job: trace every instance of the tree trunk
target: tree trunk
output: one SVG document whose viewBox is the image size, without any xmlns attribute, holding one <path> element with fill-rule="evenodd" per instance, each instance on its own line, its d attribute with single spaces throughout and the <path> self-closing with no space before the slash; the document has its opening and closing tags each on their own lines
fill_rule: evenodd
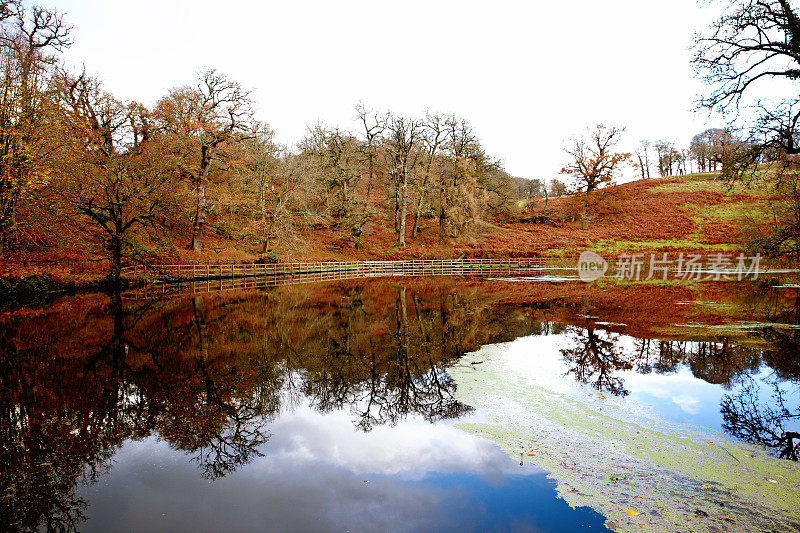
<svg viewBox="0 0 800 533">
<path fill-rule="evenodd" d="M 109 309 L 109 313 L 113 319 L 113 340 L 110 346 L 113 355 L 114 361 L 112 368 L 116 370 L 121 363 L 125 360 L 126 353 L 125 330 L 125 318 L 122 298 L 119 285 L 110 287 L 109 294 L 110 302 Z M 106 391 L 114 394 L 114 392 Z"/>
<path fill-rule="evenodd" d="M 121 277 L 122 245 L 122 239 L 119 235 L 113 236 L 109 245 L 111 256 L 111 261 L 109 279 L 110 284 L 115 287 L 119 286 Z"/>
<path fill-rule="evenodd" d="M 419 230 L 419 220 L 421 215 L 421 211 L 424 200 L 425 191 L 420 189 L 420 194 L 414 219 L 412 230 L 412 237 L 416 237 L 416 235 Z"/>
<path fill-rule="evenodd" d="M 193 227 L 193 231 L 191 247 L 196 252 L 202 251 L 206 216 L 206 187 L 208 180 L 208 172 L 211 159 L 210 148 L 204 145 L 201 150 L 201 157 L 200 170 L 197 181 L 196 202 L 196 212 Z"/>
<path fill-rule="evenodd" d="M 374 165 L 372 149 L 372 145 L 370 143 L 369 147 L 368 166 L 369 173 L 367 185 L 367 189 L 365 203 L 365 210 L 368 214 L 371 210 L 370 205 L 371 192 L 373 187 Z"/>
<path fill-rule="evenodd" d="M 441 241 L 445 241 L 446 221 L 446 208 L 445 201 L 446 197 L 445 192 L 445 185 L 444 178 L 443 176 L 440 185 L 439 204 L 440 202 L 439 219 L 439 236 Z"/>
<path fill-rule="evenodd" d="M 399 233 L 399 217 L 400 195 L 400 188 L 399 183 L 395 183 L 394 204 L 394 227 L 395 231 Z"/>
<path fill-rule="evenodd" d="M 412 237 L 416 237 L 419 227 L 419 218 L 420 220 L 422 206 L 424 202 L 426 188 L 430 175 L 432 164 L 432 162 L 429 162 L 422 184 L 420 188 L 419 197 L 413 224 L 412 231 Z"/>
<path fill-rule="evenodd" d="M 401 246 L 405 246 L 406 221 L 407 215 L 408 191 L 407 176 L 404 172 L 402 183 L 401 196 L 401 207 L 399 229 L 399 237 L 398 241 Z"/>
</svg>

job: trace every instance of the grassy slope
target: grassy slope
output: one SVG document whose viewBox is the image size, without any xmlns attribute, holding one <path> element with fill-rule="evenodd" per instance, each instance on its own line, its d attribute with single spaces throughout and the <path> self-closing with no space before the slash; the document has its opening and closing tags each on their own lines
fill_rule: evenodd
<svg viewBox="0 0 800 533">
<path fill-rule="evenodd" d="M 325 229 L 307 234 L 308 244 L 286 255 L 301 259 L 393 258 L 416 257 L 446 257 L 463 255 L 481 257 L 525 256 L 532 255 L 574 257 L 583 249 L 591 249 L 606 253 L 673 251 L 730 252 L 738 250 L 745 237 L 741 230 L 747 220 L 764 221 L 766 214 L 766 202 L 771 193 L 766 186 L 727 190 L 713 172 L 677 177 L 643 180 L 617 186 L 615 190 L 619 212 L 594 221 L 587 230 L 580 230 L 580 222 L 566 222 L 560 228 L 551 225 L 515 221 L 483 225 L 471 236 L 443 245 L 438 242 L 436 220 L 426 220 L 421 236 L 410 240 L 404 250 L 393 245 L 396 238 L 390 228 L 382 227 L 379 220 L 368 225 L 363 250 L 357 251 L 349 248 L 335 249 L 335 235 Z M 566 210 L 569 198 L 551 199 L 548 206 L 557 212 Z"/>
<path fill-rule="evenodd" d="M 731 252 L 739 249 L 745 237 L 741 229 L 748 219 L 763 220 L 769 191 L 761 186 L 751 189 L 736 188 L 730 191 L 710 173 L 637 181 L 618 186 L 620 212 L 593 222 L 587 230 L 581 230 L 578 222 L 566 223 L 563 228 L 525 224 L 509 224 L 503 238 L 493 242 L 496 249 L 518 246 L 547 255 L 567 256 L 576 255 L 581 249 L 590 249 L 609 254 L 631 252 L 644 253 L 672 251 Z"/>
</svg>

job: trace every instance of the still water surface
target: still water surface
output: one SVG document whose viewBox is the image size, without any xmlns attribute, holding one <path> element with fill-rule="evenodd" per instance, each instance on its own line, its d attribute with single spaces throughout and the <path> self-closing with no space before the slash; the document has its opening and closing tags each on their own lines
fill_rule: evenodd
<svg viewBox="0 0 800 533">
<path fill-rule="evenodd" d="M 791 510 L 797 492 L 796 441 L 786 436 L 798 431 L 798 375 L 793 330 L 777 330 L 749 337 L 675 335 L 664 340 L 630 324 L 602 322 L 611 311 L 584 298 L 535 298 L 501 282 L 441 280 L 360 281 L 223 294 L 120 295 L 85 295 L 61 299 L 45 310 L 15 310 L 2 318 L 0 377 L 2 384 L 2 499 L 0 519 L 7 529 L 69 529 L 85 531 L 350 530 L 494 530 L 545 531 L 732 528 L 776 528 L 795 527 L 800 520 Z M 702 487 L 680 480 L 666 497 L 690 503 L 660 502 L 634 479 L 658 471 L 668 485 L 675 467 L 649 452 L 669 448 L 677 438 L 721 449 L 761 485 L 783 491 L 754 501 L 723 479 L 700 473 Z M 558 439 L 587 430 L 598 449 L 584 456 Z M 637 429 L 630 441 L 602 433 L 616 424 Z M 690 468 L 711 455 L 699 447 L 699 456 L 671 454 Z M 636 441 L 644 431 L 659 428 L 655 444 Z M 706 484 L 732 500 L 709 497 Z M 573 419 L 595 420 L 578 429 Z"/>
</svg>

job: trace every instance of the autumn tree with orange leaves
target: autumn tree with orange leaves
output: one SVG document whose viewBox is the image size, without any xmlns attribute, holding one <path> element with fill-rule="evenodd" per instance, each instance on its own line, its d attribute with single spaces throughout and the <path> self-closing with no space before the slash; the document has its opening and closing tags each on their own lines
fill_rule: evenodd
<svg viewBox="0 0 800 533">
<path fill-rule="evenodd" d="M 620 127 L 599 124 L 592 129 L 588 129 L 584 135 L 572 141 L 571 145 L 565 150 L 569 157 L 568 163 L 562 168 L 561 173 L 571 176 L 574 181 L 575 192 L 579 194 L 582 203 L 581 216 L 582 229 L 586 229 L 591 212 L 596 205 L 603 200 L 603 195 L 597 192 L 601 189 L 614 186 L 617 173 L 631 158 L 631 153 L 614 151 L 625 129 Z"/>
<path fill-rule="evenodd" d="M 121 102 L 105 91 L 99 81 L 84 74 L 73 76 L 64 71 L 58 81 L 59 114 L 55 116 L 62 133 L 62 139 L 51 169 L 53 175 L 48 200 L 79 227 L 85 230 L 101 243 L 110 265 L 108 281 L 114 285 L 119 285 L 124 259 L 134 259 L 141 254 L 141 237 L 150 242 L 157 240 L 161 229 L 169 225 L 168 220 L 179 211 L 179 204 L 173 200 L 175 166 L 169 155 L 169 145 L 164 145 L 162 137 L 153 133 L 151 111 L 137 102 Z"/>
<path fill-rule="evenodd" d="M 49 157 L 53 151 L 57 134 L 53 131 L 51 78 L 58 61 L 56 54 L 71 44 L 70 28 L 58 11 L 35 6 L 27 10 L 20 0 L 0 0 L 0 255 L 2 255 L 7 237 L 20 230 L 18 211 L 47 182 Z"/>
</svg>

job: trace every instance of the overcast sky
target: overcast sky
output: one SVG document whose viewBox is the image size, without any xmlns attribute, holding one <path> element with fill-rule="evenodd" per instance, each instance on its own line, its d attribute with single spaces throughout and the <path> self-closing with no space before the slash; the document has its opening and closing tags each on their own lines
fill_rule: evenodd
<svg viewBox="0 0 800 533">
<path fill-rule="evenodd" d="M 170 88 L 192 82 L 201 68 L 214 67 L 252 89 L 260 119 L 271 124 L 281 141 L 292 144 L 301 138 L 307 126 L 319 120 L 354 130 L 354 106 L 357 102 L 402 113 L 420 114 L 426 109 L 455 113 L 470 120 L 490 154 L 501 159 L 509 173 L 526 177 L 553 178 L 564 163 L 563 147 L 570 138 L 597 121 L 625 126 L 628 150 L 640 139 L 669 139 L 686 146 L 693 133 L 718 123 L 692 111 L 694 97 L 704 86 L 692 77 L 689 48 L 693 31 L 705 27 L 711 14 L 693 0 L 589 0 L 554 2 L 381 1 L 278 1 L 142 0 L 126 2 L 107 0 L 39 0 L 66 12 L 74 30 L 75 44 L 67 53 L 68 60 L 99 76 L 116 96 L 152 104 Z"/>
</svg>

